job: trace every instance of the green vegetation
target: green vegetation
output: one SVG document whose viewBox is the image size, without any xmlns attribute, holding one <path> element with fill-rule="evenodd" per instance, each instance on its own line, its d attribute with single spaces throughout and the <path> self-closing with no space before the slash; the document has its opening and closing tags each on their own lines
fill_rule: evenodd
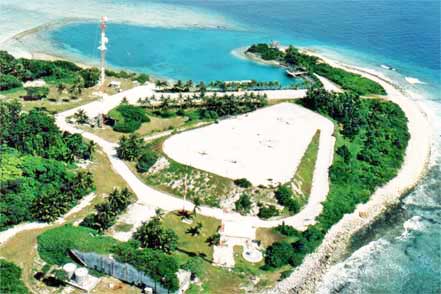
<svg viewBox="0 0 441 294">
<path fill-rule="evenodd" d="M 384 95 L 386 93 L 382 86 L 375 82 L 360 75 L 349 72 L 339 68 L 335 68 L 323 62 L 316 57 L 302 53 L 295 47 L 291 46 L 284 52 L 265 44 L 256 44 L 258 45 L 253 45 L 246 51 L 254 54 L 258 54 L 263 59 L 277 61 L 291 68 L 305 70 L 311 74 L 314 73 L 325 77 L 339 85 L 345 90 L 352 91 L 360 95 Z"/>
<path fill-rule="evenodd" d="M 177 247 L 178 251 L 186 253 L 191 256 L 195 255 L 212 260 L 213 251 L 212 247 L 207 243 L 207 239 L 218 231 L 221 224 L 219 220 L 211 217 L 207 217 L 199 214 L 192 214 L 192 224 L 190 224 L 183 222 L 178 212 L 172 212 L 165 215 L 162 220 L 162 223 L 164 227 L 174 230 L 178 237 L 178 242 Z M 202 225 L 199 234 L 193 235 L 191 233 L 191 228 L 200 223 Z"/>
<path fill-rule="evenodd" d="M 27 87 L 26 90 L 26 96 L 24 96 L 24 100 L 40 100 L 47 97 L 49 93 L 49 88 L 45 87 Z"/>
<path fill-rule="evenodd" d="M 119 261 L 129 263 L 139 270 L 144 272 L 155 280 L 172 291 L 176 290 L 178 286 L 178 281 L 176 275 L 178 268 L 175 258 L 160 251 L 146 248 L 144 249 L 138 249 L 140 244 L 134 241 L 124 243 L 110 237 L 101 235 L 95 230 L 81 226 L 77 227 L 70 225 L 65 225 L 60 227 L 49 230 L 38 236 L 38 252 L 41 258 L 50 264 L 64 265 L 64 264 L 72 261 L 69 255 L 69 250 L 75 249 L 84 252 L 93 252 L 99 254 L 106 255 L 113 254 L 114 258 Z"/>
<path fill-rule="evenodd" d="M 234 180 L 234 184 L 239 187 L 244 188 L 250 188 L 252 185 L 252 183 L 248 180 L 244 178 L 240 179 L 238 179 Z"/>
<path fill-rule="evenodd" d="M 259 54 L 260 57 L 265 60 L 276 60 L 280 58 L 283 58 L 283 52 L 278 49 L 267 44 L 261 44 L 256 44 L 251 46 L 247 51 L 248 52 L 256 54 Z"/>
<path fill-rule="evenodd" d="M 117 149 L 117 155 L 122 159 L 130 161 L 137 162 L 136 166 L 132 163 L 132 169 L 141 172 L 143 171 L 138 169 L 141 167 L 143 154 L 149 154 L 150 159 L 165 157 L 169 163 L 162 169 L 154 173 L 146 174 L 138 174 L 146 183 L 160 190 L 182 196 L 186 195 L 189 199 L 193 199 L 200 198 L 202 203 L 212 206 L 219 206 L 220 197 L 227 195 L 232 188 L 232 180 L 225 178 L 181 164 L 167 157 L 162 151 L 162 143 L 166 138 L 161 138 L 147 144 L 136 134 L 131 134 L 128 139 L 125 137 L 121 138 L 119 146 Z M 153 160 L 147 166 L 151 164 Z"/>
<path fill-rule="evenodd" d="M 295 214 L 299 212 L 302 204 L 300 199 L 296 197 L 295 197 L 290 186 L 288 185 L 280 185 L 275 192 L 275 197 L 280 205 L 282 205 L 286 207 L 291 213 Z"/>
<path fill-rule="evenodd" d="M 123 136 L 120 140 L 117 149 L 117 154 L 118 158 L 125 160 L 132 161 L 137 160 L 142 154 L 145 145 L 144 140 L 140 138 L 138 134 L 134 133 L 135 134 L 132 134 L 128 137 Z"/>
<path fill-rule="evenodd" d="M 148 97 L 144 100 L 141 100 L 140 103 L 157 115 L 171 114 L 184 111 L 184 114 L 189 117 L 190 120 L 211 120 L 230 115 L 236 115 L 253 111 L 267 105 L 267 99 L 265 95 L 250 93 L 251 94 L 246 93 L 241 95 L 224 95 L 221 100 L 214 92 L 214 95 L 206 96 L 203 92 L 201 93 L 192 95 L 173 100 L 169 97 L 161 96 L 159 105 L 150 103 L 156 97 Z"/>
<path fill-rule="evenodd" d="M 336 155 L 330 173 L 331 184 L 329 193 L 323 204 L 324 208 L 315 225 L 311 226 L 304 232 L 296 232 L 295 229 L 277 228 L 282 233 L 295 236 L 297 241 L 290 243 L 292 256 L 285 255 L 286 244 L 280 245 L 266 252 L 267 267 L 277 267 L 284 264 L 299 265 L 305 255 L 312 252 L 319 246 L 327 231 L 347 213 L 352 213 L 357 204 L 366 202 L 375 190 L 383 185 L 394 177 L 402 164 L 409 136 L 407 125 L 407 118 L 399 106 L 389 101 L 362 99 L 353 94 L 331 94 L 321 90 L 313 89 L 308 92 L 307 98 L 303 101 L 304 105 L 333 119 L 342 126 L 337 131 L 337 138 Z"/>
<path fill-rule="evenodd" d="M 0 90 L 7 90 L 19 87 L 21 86 L 23 82 L 39 79 L 44 79 L 48 82 L 57 81 L 61 81 L 72 84 L 80 78 L 84 87 L 89 87 L 93 86 L 98 82 L 99 76 L 99 72 L 97 68 L 89 69 L 82 69 L 73 63 L 66 61 L 53 61 L 35 60 L 20 58 L 16 59 L 5 51 L 0 51 Z"/>
<path fill-rule="evenodd" d="M 122 103 L 117 107 L 109 112 L 109 117 L 112 122 L 114 130 L 118 132 L 129 133 L 135 132 L 137 130 L 141 127 L 142 123 L 148 122 L 150 121 L 146 114 L 144 109 L 140 107 L 134 106 L 126 103 Z"/>
<path fill-rule="evenodd" d="M 251 199 L 249 195 L 245 193 L 241 194 L 239 199 L 235 202 L 235 210 L 239 212 L 240 214 L 245 215 L 249 213 L 252 207 L 252 203 Z"/>
<path fill-rule="evenodd" d="M 178 237 L 174 230 L 166 228 L 163 226 L 159 217 L 153 217 L 151 220 L 142 224 L 133 235 L 133 238 L 139 242 L 142 247 L 154 249 L 158 249 L 166 253 L 170 253 L 176 250 L 177 247 Z"/>
<path fill-rule="evenodd" d="M 129 192 L 127 188 L 121 189 L 123 190 L 114 189 L 106 200 L 105 202 L 95 205 L 96 213 L 90 214 L 84 219 L 80 225 L 87 227 L 92 228 L 100 232 L 104 231 L 111 227 L 115 223 L 118 216 L 120 214 L 125 210 L 134 198 L 134 193 Z"/>
<path fill-rule="evenodd" d="M 280 214 L 279 210 L 273 205 L 262 205 L 259 209 L 258 216 L 263 219 L 268 219 L 272 217 L 277 216 Z"/>
<path fill-rule="evenodd" d="M 155 164 L 159 157 L 156 153 L 150 150 L 145 150 L 141 156 L 139 158 L 136 167 L 139 173 L 140 172 L 141 173 L 146 172 Z"/>
<path fill-rule="evenodd" d="M 13 102 L 0 102 L 0 123 L 2 127 L 0 131 L 0 191 L 2 195 L 0 199 L 0 230 L 24 221 L 38 220 L 51 222 L 68 211 L 85 195 L 89 193 L 94 189 L 92 174 L 85 171 L 77 171 L 73 162 L 78 159 L 90 159 L 94 149 L 93 143 L 85 143 L 81 136 L 76 134 L 61 133 L 54 123 L 54 119 L 44 111 L 34 110 L 28 113 L 22 112 L 20 104 Z"/>
<path fill-rule="evenodd" d="M 0 258 L 0 293 L 23 294 L 30 293 L 26 287 L 21 279 L 21 269 L 14 264 Z"/>
<path fill-rule="evenodd" d="M 296 187 L 295 191 L 293 191 L 294 195 L 298 200 L 302 206 L 306 203 L 307 199 L 311 192 L 312 184 L 316 161 L 317 159 L 320 140 L 320 131 L 317 131 L 307 148 L 298 167 L 295 175 L 290 183 Z"/>
<path fill-rule="evenodd" d="M 154 280 L 161 283 L 163 286 L 171 291 L 175 291 L 179 289 L 179 281 L 176 274 L 179 268 L 176 259 L 172 256 L 163 253 L 163 252 L 146 248 L 144 249 L 138 249 L 138 244 L 135 242 L 127 242 L 119 245 L 113 248 L 112 253 L 114 253 L 116 260 L 122 262 L 129 263 L 139 270 L 142 271 L 148 275 Z"/>
</svg>

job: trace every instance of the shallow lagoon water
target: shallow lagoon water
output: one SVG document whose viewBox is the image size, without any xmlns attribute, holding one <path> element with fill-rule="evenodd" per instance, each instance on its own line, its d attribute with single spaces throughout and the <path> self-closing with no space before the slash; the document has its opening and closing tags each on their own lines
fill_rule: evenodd
<svg viewBox="0 0 441 294">
<path fill-rule="evenodd" d="M 159 76 L 176 80 L 188 80 L 209 82 L 219 80 L 239 80 L 278 81 L 285 85 L 299 83 L 294 79 L 287 77 L 283 69 L 268 65 L 261 65 L 235 56 L 233 50 L 258 42 L 266 42 L 270 36 L 258 35 L 244 31 L 239 31 L 208 29 L 154 28 L 122 24 L 114 24 L 110 23 L 107 32 L 110 41 L 106 60 L 113 66 L 149 73 Z M 98 29 L 96 24 L 85 23 L 68 25 L 50 32 L 49 37 L 54 43 L 57 49 L 69 54 L 69 52 L 80 52 L 84 57 L 97 60 L 99 56 L 97 39 Z"/>
</svg>

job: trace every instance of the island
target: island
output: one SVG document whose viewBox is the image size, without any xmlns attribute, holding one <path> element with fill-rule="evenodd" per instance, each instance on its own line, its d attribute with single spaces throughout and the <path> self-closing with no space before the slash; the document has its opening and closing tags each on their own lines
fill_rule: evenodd
<svg viewBox="0 0 441 294">
<path fill-rule="evenodd" d="M 1 193 L 0 208 L 0 274 L 9 281 L 1 284 L 1 291 L 13 293 L 45 292 L 53 293 L 67 287 L 80 291 L 117 289 L 122 293 L 238 293 L 245 289 L 251 292 L 286 293 L 293 289 L 298 292 L 313 292 L 321 276 L 351 242 L 352 236 L 372 224 L 414 186 L 424 172 L 430 148 L 430 129 L 423 113 L 393 82 L 370 70 L 339 63 L 307 50 L 271 44 L 254 44 L 242 51 L 243 57 L 283 67 L 288 75 L 305 79 L 301 88 L 284 88 L 278 82 L 240 81 L 214 81 L 210 82 L 178 81 L 173 83 L 142 73 L 106 70 L 107 78 L 99 84 L 99 70 L 92 67 L 85 68 L 64 60 L 53 61 L 17 58 L 4 51 L 0 51 L 0 147 Z"/>
</svg>

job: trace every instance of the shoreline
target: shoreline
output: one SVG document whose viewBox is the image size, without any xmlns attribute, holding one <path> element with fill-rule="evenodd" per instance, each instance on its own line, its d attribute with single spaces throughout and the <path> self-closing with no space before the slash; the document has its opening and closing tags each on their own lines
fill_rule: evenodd
<svg viewBox="0 0 441 294">
<path fill-rule="evenodd" d="M 384 215 L 388 211 L 398 204 L 400 200 L 418 184 L 427 171 L 430 159 L 432 139 L 432 130 L 427 115 L 416 102 L 412 100 L 412 93 L 406 92 L 392 81 L 373 70 L 350 65 L 325 57 L 316 52 L 304 49 L 305 53 L 316 56 L 332 66 L 344 69 L 375 81 L 384 87 L 387 93 L 386 99 L 396 103 L 404 111 L 408 121 L 408 128 L 411 136 L 406 151 L 404 161 L 397 175 L 383 186 L 378 188 L 367 203 L 358 205 L 353 213 L 347 214 L 329 230 L 321 244 L 314 253 L 307 255 L 301 265 L 295 269 L 291 276 L 277 284 L 275 288 L 265 291 L 265 293 L 315 293 L 324 276 L 331 266 L 341 261 L 345 255 L 354 235 L 366 229 Z"/>
</svg>

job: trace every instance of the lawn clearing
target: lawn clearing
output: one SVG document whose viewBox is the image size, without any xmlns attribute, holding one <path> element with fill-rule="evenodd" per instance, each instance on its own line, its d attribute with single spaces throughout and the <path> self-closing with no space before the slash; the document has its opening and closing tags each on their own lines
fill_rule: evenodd
<svg viewBox="0 0 441 294">
<path fill-rule="evenodd" d="M 283 103 L 258 110 L 254 112 L 223 120 L 216 124 L 181 133 L 173 136 L 166 140 L 163 145 L 164 152 L 171 158 L 183 164 L 187 165 L 232 179 L 246 178 L 255 185 L 273 185 L 279 183 L 286 183 L 292 179 L 308 146 L 317 130 L 325 127 L 329 122 L 323 117 L 292 103 Z"/>
<path fill-rule="evenodd" d="M 216 233 L 221 224 L 221 222 L 217 219 L 200 215 L 193 216 L 192 223 L 189 224 L 182 222 L 181 217 L 175 212 L 171 212 L 164 216 L 162 221 L 163 225 L 167 228 L 173 229 L 179 237 L 178 244 L 178 250 L 191 254 L 195 254 L 212 261 L 213 252 L 213 248 L 209 246 L 206 239 Z M 187 232 L 191 227 L 195 227 L 199 223 L 203 224 L 199 235 L 193 236 Z"/>
</svg>

